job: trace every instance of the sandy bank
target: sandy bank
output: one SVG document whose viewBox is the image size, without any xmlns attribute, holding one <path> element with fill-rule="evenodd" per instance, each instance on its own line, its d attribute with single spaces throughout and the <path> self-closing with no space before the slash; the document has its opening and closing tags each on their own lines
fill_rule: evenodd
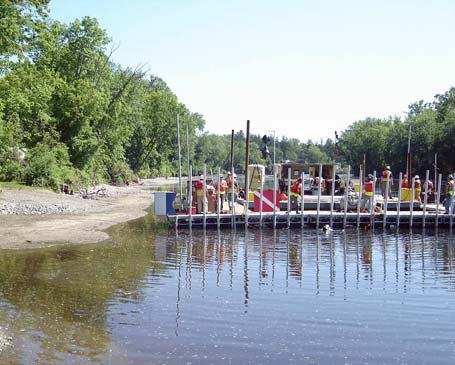
<svg viewBox="0 0 455 365">
<path fill-rule="evenodd" d="M 55 211 L 59 214 L 31 214 L 26 211 L 18 210 L 19 214 L 0 214 L 0 249 L 16 249 L 45 247 L 57 244 L 75 244 L 99 242 L 108 238 L 107 234 L 104 230 L 113 225 L 141 217 L 146 214 L 146 210 L 153 202 L 152 188 L 173 183 L 175 179 L 156 179 L 146 180 L 144 185 L 135 185 L 121 188 L 109 187 L 107 196 L 95 200 L 78 198 L 41 190 L 4 190 L 0 195 L 0 206 L 19 207 L 27 206 L 32 213 L 38 201 L 42 211 Z"/>
</svg>

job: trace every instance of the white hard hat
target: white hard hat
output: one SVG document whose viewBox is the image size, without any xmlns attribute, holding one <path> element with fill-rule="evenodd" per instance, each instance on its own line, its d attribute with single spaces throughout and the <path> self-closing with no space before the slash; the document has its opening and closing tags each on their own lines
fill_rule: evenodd
<svg viewBox="0 0 455 365">
<path fill-rule="evenodd" d="M 419 179 L 419 175 L 415 175 L 415 179 Z"/>
<path fill-rule="evenodd" d="M 204 175 L 200 175 L 200 180 L 203 180 L 204 179 Z"/>
</svg>

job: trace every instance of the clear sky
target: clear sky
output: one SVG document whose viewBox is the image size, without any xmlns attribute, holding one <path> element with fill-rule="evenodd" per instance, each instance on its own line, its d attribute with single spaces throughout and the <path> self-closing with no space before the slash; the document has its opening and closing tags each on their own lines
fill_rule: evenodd
<svg viewBox="0 0 455 365">
<path fill-rule="evenodd" d="M 125 67 L 145 64 L 150 73 L 162 78 L 189 110 L 202 114 L 206 121 L 206 131 L 218 134 L 230 134 L 232 130 L 246 129 L 246 119 L 250 120 L 252 134 L 273 134 L 303 141 L 334 138 L 334 130 L 341 132 L 355 121 L 368 117 L 404 116 L 410 104 L 418 100 L 433 101 L 434 94 L 446 92 L 455 84 L 455 0 L 298 0 L 288 1 L 250 0 L 50 0 L 51 18 L 67 23 L 84 16 L 96 17 L 118 47 L 113 59 Z"/>
</svg>

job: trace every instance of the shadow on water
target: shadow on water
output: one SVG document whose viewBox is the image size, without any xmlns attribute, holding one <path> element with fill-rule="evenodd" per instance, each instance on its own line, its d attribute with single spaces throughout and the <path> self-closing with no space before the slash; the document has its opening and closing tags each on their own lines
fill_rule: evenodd
<svg viewBox="0 0 455 365">
<path fill-rule="evenodd" d="M 449 364 L 454 358 L 451 312 L 454 308 L 453 239 L 447 232 L 427 231 L 388 232 L 352 231 L 317 232 L 308 230 L 170 231 L 152 216 L 143 218 L 110 228 L 110 241 L 92 245 L 56 247 L 44 250 L 0 252 L 0 363 L 102 363 L 111 364 L 160 362 L 177 364 L 189 361 L 195 363 L 229 362 L 234 363 L 312 362 L 365 362 L 374 363 L 427 361 L 446 359 Z M 424 342 L 431 338 L 438 339 L 440 344 Z M 414 323 L 412 330 L 405 326 L 408 321 Z M 359 342 L 364 346 L 364 351 L 358 351 Z M 422 339 L 415 332 L 423 329 Z M 1 336 L 12 340 L 2 342 Z"/>
</svg>

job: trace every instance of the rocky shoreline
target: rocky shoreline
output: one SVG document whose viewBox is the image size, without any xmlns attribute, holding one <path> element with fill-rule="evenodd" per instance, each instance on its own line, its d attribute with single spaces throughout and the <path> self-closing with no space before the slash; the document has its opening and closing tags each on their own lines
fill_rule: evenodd
<svg viewBox="0 0 455 365">
<path fill-rule="evenodd" d="M 12 249 L 46 247 L 57 244 L 69 244 L 94 243 L 107 239 L 108 235 L 105 231 L 109 226 L 144 216 L 148 207 L 153 203 L 153 189 L 167 185 L 174 185 L 179 180 L 174 178 L 160 178 L 141 181 L 141 184 L 120 187 L 105 185 L 94 187 L 88 191 L 79 192 L 72 195 L 40 189 L 3 189 L 0 196 L 0 249 Z"/>
</svg>

